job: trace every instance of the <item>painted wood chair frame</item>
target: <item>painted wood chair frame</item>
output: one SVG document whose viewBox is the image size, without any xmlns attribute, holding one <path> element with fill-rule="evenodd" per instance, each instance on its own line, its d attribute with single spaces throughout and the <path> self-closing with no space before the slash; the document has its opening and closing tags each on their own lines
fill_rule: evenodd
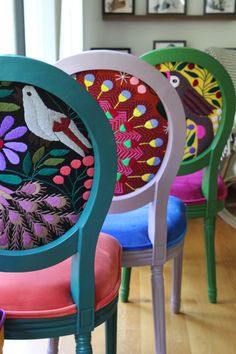
<svg viewBox="0 0 236 354">
<path fill-rule="evenodd" d="M 50 243 L 36 249 L 17 251 L 0 250 L 0 272 L 27 272 L 49 267 L 72 256 L 71 291 L 72 297 L 79 311 L 74 315 L 51 318 L 29 319 L 31 318 L 10 319 L 6 318 L 5 327 L 5 339 L 31 339 L 55 337 L 74 334 L 76 339 L 76 353 L 84 353 L 91 354 L 92 350 L 90 342 L 92 329 L 106 321 L 107 325 L 107 353 L 116 353 L 116 318 L 117 298 L 107 306 L 96 312 L 94 306 L 95 291 L 94 286 L 94 260 L 97 241 L 100 230 L 111 201 L 115 183 L 116 171 L 116 150 L 113 135 L 101 109 L 85 90 L 70 77 L 60 70 L 48 64 L 24 57 L 12 56 L 0 56 L 0 81 L 18 82 L 39 87 L 54 95 L 63 101 L 77 113 L 84 123 L 88 131 L 93 145 L 95 160 L 95 173 L 90 197 L 84 210 L 78 222 L 62 236 Z M 104 144 L 104 135 L 107 139 Z"/>
<path fill-rule="evenodd" d="M 187 205 L 187 218 L 195 218 L 204 217 L 204 223 L 206 260 L 208 287 L 208 298 L 211 303 L 216 303 L 217 299 L 216 277 L 215 254 L 215 220 L 218 212 L 223 209 L 224 205 L 223 201 L 217 199 L 218 187 L 217 183 L 218 169 L 223 150 L 226 144 L 231 131 L 234 119 L 235 109 L 235 95 L 233 85 L 228 73 L 225 69 L 218 61 L 208 54 L 192 48 L 167 48 L 169 49 L 154 50 L 142 55 L 141 58 L 153 66 L 168 62 L 186 62 L 196 64 L 208 70 L 218 82 L 223 101 L 221 119 L 218 131 L 209 147 L 202 153 L 196 157 L 188 161 L 183 161 L 177 175 L 186 175 L 204 168 L 204 175 L 202 181 L 202 192 L 206 200 L 205 204 Z"/>
<path fill-rule="evenodd" d="M 150 203 L 149 212 L 149 218 L 151 221 L 149 227 L 149 237 L 153 245 L 152 249 L 148 249 L 140 251 L 123 251 L 122 265 L 125 267 L 150 265 L 151 271 L 153 308 L 156 346 L 155 353 L 162 354 L 166 353 L 165 330 L 165 310 L 164 289 L 163 266 L 165 261 L 172 258 L 174 260 L 173 281 L 172 308 L 174 312 L 178 312 L 180 305 L 180 297 L 183 241 L 174 247 L 167 249 L 166 245 L 167 241 L 167 227 L 166 222 L 159 222 L 166 220 L 167 204 L 170 188 L 182 158 L 185 138 L 185 125 L 183 108 L 178 96 L 162 75 L 156 71 L 143 61 L 132 55 L 108 51 L 95 51 L 91 52 L 87 52 L 67 58 L 57 62 L 56 66 L 68 73 L 70 75 L 90 70 L 113 70 L 133 76 L 141 80 L 152 88 L 158 95 L 165 109 L 168 118 L 169 130 L 168 144 L 164 159 L 157 173 L 153 179 L 142 187 L 128 194 L 119 196 L 114 196 L 109 213 L 113 213 L 117 214 L 127 212 L 141 207 Z"/>
</svg>

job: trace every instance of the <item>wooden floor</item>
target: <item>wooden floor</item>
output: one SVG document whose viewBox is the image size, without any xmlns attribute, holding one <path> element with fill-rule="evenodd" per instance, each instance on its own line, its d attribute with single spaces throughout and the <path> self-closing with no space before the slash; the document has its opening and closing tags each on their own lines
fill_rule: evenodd
<svg viewBox="0 0 236 354">
<path fill-rule="evenodd" d="M 217 222 L 216 243 L 218 293 L 218 305 L 208 304 L 205 277 L 205 262 L 202 232 L 202 220 L 190 220 L 185 244 L 183 274 L 181 315 L 171 315 L 169 308 L 171 277 L 171 263 L 167 264 L 165 271 L 166 299 L 167 339 L 168 354 L 236 354 L 236 230 L 219 218 Z M 153 331 L 149 268 L 135 268 L 132 274 L 130 303 L 125 304 L 119 303 L 118 334 L 118 354 L 153 354 Z M 4 348 L 4 354 L 46 354 L 46 341 L 15 342 L 6 340 Z M 94 354 L 103 354 L 104 327 L 100 326 L 93 334 L 93 342 Z M 75 352 L 73 336 L 61 338 L 60 347 L 60 354 L 71 354 Z"/>
</svg>

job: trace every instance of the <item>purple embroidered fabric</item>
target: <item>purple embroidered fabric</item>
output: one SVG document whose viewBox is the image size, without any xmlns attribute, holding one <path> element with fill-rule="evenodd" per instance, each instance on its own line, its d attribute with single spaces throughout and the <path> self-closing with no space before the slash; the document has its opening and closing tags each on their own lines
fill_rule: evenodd
<svg viewBox="0 0 236 354">
<path fill-rule="evenodd" d="M 1 82 L 0 91 L 0 249 L 19 250 L 33 248 L 49 243 L 64 234 L 78 219 L 89 197 L 94 171 L 94 163 L 93 150 L 85 126 L 73 110 L 56 97 L 41 89 L 28 85 L 11 82 Z"/>
</svg>

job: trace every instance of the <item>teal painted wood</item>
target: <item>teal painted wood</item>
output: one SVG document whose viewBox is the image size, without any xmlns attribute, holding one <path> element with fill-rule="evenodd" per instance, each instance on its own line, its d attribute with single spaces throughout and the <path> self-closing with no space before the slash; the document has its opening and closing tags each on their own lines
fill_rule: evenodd
<svg viewBox="0 0 236 354">
<path fill-rule="evenodd" d="M 35 249 L 18 251 L 12 251 L 0 250 L 0 271 L 7 272 L 25 272 L 48 267 L 62 261 L 72 255 L 71 293 L 74 301 L 79 310 L 76 315 L 63 318 L 43 319 L 7 319 L 5 337 L 13 339 L 56 337 L 63 335 L 77 333 L 88 335 L 94 327 L 109 318 L 117 306 L 117 300 L 95 314 L 94 307 L 95 292 L 94 287 L 94 260 L 97 241 L 99 233 L 112 199 L 116 177 L 117 163 L 115 142 L 109 123 L 98 105 L 85 90 L 68 75 L 51 65 L 35 60 L 18 56 L 0 56 L 0 80 L 18 82 L 38 87 L 52 94 L 61 100 L 75 112 L 82 120 L 89 134 L 93 147 L 95 162 L 95 171 L 91 193 L 86 205 L 77 223 L 61 237 L 51 243 Z"/>
<path fill-rule="evenodd" d="M 106 354 L 116 354 L 117 343 L 116 342 L 117 324 L 117 309 L 112 315 L 106 322 L 105 324 L 106 336 Z"/>
<path fill-rule="evenodd" d="M 215 303 L 217 299 L 216 281 L 215 258 L 214 240 L 215 234 L 215 218 L 218 212 L 224 208 L 224 201 L 219 201 L 217 197 L 218 189 L 217 180 L 219 163 L 224 148 L 231 132 L 234 120 L 235 108 L 235 96 L 233 83 L 228 73 L 225 69 L 218 61 L 208 54 L 192 48 L 168 48 L 166 49 L 154 50 L 141 56 L 142 59 L 154 66 L 168 62 L 184 62 L 196 64 L 204 68 L 213 75 L 219 85 L 222 96 L 222 111 L 220 124 L 216 134 L 211 144 L 199 155 L 194 158 L 187 161 L 182 161 L 178 174 L 183 175 L 189 174 L 204 168 L 204 173 L 202 183 L 202 191 L 206 200 L 206 204 L 187 205 L 187 217 L 190 218 L 204 217 L 204 221 L 207 275 L 208 279 L 208 296 L 210 302 Z"/>
</svg>

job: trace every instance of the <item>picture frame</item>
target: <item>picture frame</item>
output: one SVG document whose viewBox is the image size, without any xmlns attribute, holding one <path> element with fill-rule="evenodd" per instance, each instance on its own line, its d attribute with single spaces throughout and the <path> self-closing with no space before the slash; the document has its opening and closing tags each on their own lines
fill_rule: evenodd
<svg viewBox="0 0 236 354">
<path fill-rule="evenodd" d="M 153 49 L 167 48 L 178 47 L 186 47 L 187 45 L 187 44 L 186 40 L 154 40 L 153 43 Z"/>
<path fill-rule="evenodd" d="M 102 0 L 102 8 L 103 14 L 121 15 L 122 14 L 134 14 L 135 12 L 135 0 Z"/>
<path fill-rule="evenodd" d="M 118 47 L 93 47 L 89 49 L 92 50 L 111 50 L 120 51 L 125 53 L 129 53 L 130 55 L 131 51 L 131 48 L 125 47 L 124 48 Z"/>
<path fill-rule="evenodd" d="M 219 14 L 226 15 L 234 15 L 236 11 L 236 0 L 204 0 L 204 15 L 221 15 Z"/>
<path fill-rule="evenodd" d="M 147 0 L 147 14 L 163 15 L 170 15 L 168 14 L 175 15 L 186 15 L 187 0 Z"/>
</svg>

